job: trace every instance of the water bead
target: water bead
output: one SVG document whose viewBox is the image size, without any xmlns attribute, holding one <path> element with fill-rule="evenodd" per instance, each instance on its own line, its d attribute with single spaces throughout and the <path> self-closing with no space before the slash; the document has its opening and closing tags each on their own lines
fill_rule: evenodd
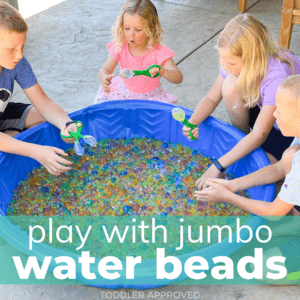
<svg viewBox="0 0 300 300">
<path fill-rule="evenodd" d="M 169 214 L 178 216 L 203 214 L 212 215 L 248 215 L 244 212 L 227 204 L 217 205 L 209 205 L 192 199 L 195 188 L 195 181 L 200 177 L 201 173 L 211 162 L 209 158 L 202 156 L 198 150 L 193 150 L 183 145 L 164 142 L 149 138 L 135 138 L 133 139 L 105 139 L 99 142 L 93 150 L 90 146 L 85 145 L 85 155 L 78 157 L 72 148 L 69 149 L 69 158 L 73 163 L 73 169 L 57 177 L 53 177 L 42 167 L 32 170 L 24 181 L 20 182 L 14 193 L 14 197 L 7 210 L 8 215 L 80 215 L 108 215 L 112 216 L 125 215 L 142 215 L 146 216 L 155 214 L 165 216 Z"/>
</svg>

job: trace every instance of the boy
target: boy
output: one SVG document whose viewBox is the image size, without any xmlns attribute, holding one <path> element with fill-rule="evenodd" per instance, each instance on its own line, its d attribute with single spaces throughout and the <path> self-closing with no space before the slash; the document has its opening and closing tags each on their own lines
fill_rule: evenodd
<svg viewBox="0 0 300 300">
<path fill-rule="evenodd" d="M 68 131 L 75 131 L 76 127 L 64 111 L 47 96 L 37 81 L 29 63 L 23 55 L 23 51 L 27 36 L 28 27 L 25 21 L 16 9 L 1 0 L 0 5 L 0 151 L 31 157 L 39 162 L 53 175 L 58 175 L 71 169 L 70 162 L 59 155 L 68 156 L 63 150 L 53 147 L 39 145 L 25 142 L 14 139 L 13 136 L 25 129 L 29 128 L 46 121 L 51 123 L 61 130 L 61 134 L 69 136 Z M 18 82 L 33 105 L 9 102 L 13 91 L 14 83 L 14 79 Z M 64 140 L 66 142 L 74 142 L 74 139 Z"/>
<path fill-rule="evenodd" d="M 295 138 L 290 147 L 284 152 L 281 160 L 274 164 L 265 167 L 251 174 L 230 181 L 219 179 L 209 179 L 208 182 L 209 187 L 201 191 L 195 191 L 194 195 L 197 200 L 219 203 L 226 202 L 235 205 L 248 212 L 256 215 L 265 216 L 284 216 L 294 207 L 293 214 L 299 214 L 300 198 L 300 116 L 300 75 L 288 76 L 279 86 L 276 95 L 276 108 L 274 116 L 281 131 L 284 136 L 291 136 Z M 244 190 L 254 186 L 269 184 L 278 181 L 285 177 L 285 180 L 278 195 L 273 202 L 267 202 L 249 199 L 233 194 L 239 190 Z"/>
</svg>

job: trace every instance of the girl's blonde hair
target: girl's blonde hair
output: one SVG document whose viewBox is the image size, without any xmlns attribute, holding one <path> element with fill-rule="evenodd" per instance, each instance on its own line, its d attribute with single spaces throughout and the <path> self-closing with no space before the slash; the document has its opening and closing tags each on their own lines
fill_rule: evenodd
<svg viewBox="0 0 300 300">
<path fill-rule="evenodd" d="M 154 48 L 156 45 L 161 43 L 163 38 L 164 33 L 161 27 L 158 16 L 156 8 L 150 0 L 128 0 L 124 5 L 122 9 L 120 14 L 116 20 L 112 30 L 113 39 L 116 43 L 116 50 L 119 51 L 125 40 L 123 28 L 123 17 L 125 12 L 131 15 L 135 15 L 136 14 L 144 19 L 145 19 L 144 29 L 147 36 L 145 43 L 145 47 L 147 44 L 150 48 Z"/>
<path fill-rule="evenodd" d="M 242 15 L 239 15 L 229 21 L 220 35 L 217 42 L 217 48 L 222 49 L 228 49 L 233 56 L 240 57 L 242 60 L 242 69 L 238 79 L 238 92 L 240 96 L 240 102 L 244 102 L 246 106 L 253 107 L 260 101 L 260 86 L 267 73 L 270 61 L 272 58 L 280 61 L 288 65 L 291 70 L 292 74 L 294 74 L 293 64 L 289 61 L 294 61 L 286 52 L 288 50 L 279 45 L 275 42 L 266 26 L 252 16 L 247 14 Z"/>
<path fill-rule="evenodd" d="M 5 2 L 1 1 L 0 2 L 0 29 L 4 29 L 5 30 L 19 33 L 23 33 L 28 31 L 28 27 L 27 24 L 19 12 L 12 6 Z"/>
</svg>

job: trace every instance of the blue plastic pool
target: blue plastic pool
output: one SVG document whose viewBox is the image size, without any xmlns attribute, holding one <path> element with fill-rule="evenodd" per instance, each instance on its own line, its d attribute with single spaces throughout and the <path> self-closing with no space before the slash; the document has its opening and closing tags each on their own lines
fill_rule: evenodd
<svg viewBox="0 0 300 300">
<path fill-rule="evenodd" d="M 174 106 L 167 104 L 148 101 L 129 101 L 113 101 L 108 103 L 91 106 L 70 114 L 72 119 L 82 121 L 84 125 L 82 134 L 89 134 L 95 137 L 98 141 L 107 138 L 120 138 L 151 137 L 160 140 L 183 144 L 200 151 L 206 156 L 218 158 L 230 150 L 245 134 L 231 126 L 212 117 L 206 119 L 199 128 L 199 141 L 190 141 L 182 135 L 182 124 L 172 118 L 171 112 Z M 5 216 L 8 203 L 12 200 L 14 190 L 19 182 L 25 178 L 29 171 L 39 164 L 32 159 L 15 155 L 0 153 L 0 184 L 1 188 L 0 203 L 0 215 Z M 156 287 L 170 284 L 173 280 L 157 280 L 155 275 L 155 260 L 146 260 L 136 266 L 136 278 L 132 280 L 125 280 L 123 275 L 120 280 L 87 280 L 79 273 L 76 279 L 85 284 L 101 287 L 114 288 L 122 287 L 139 289 Z M 9 243 L 24 252 L 36 256 L 43 261 L 43 256 L 63 256 L 66 252 L 41 244 L 36 244 L 34 252 L 28 250 L 28 236 L 6 218 L 2 217 L 0 226 L 2 235 Z M 67 149 L 70 145 L 63 142 L 60 137 L 58 128 L 46 123 L 19 134 L 17 138 L 25 141 Z M 269 164 L 268 160 L 263 150 L 258 149 L 231 166 L 228 171 L 237 177 L 253 172 Z M 180 260 L 184 261 L 193 254 L 202 256 L 211 263 L 211 259 L 218 255 L 230 255 L 243 244 L 229 243 L 225 240 L 220 243 L 205 248 L 193 253 L 179 256 Z M 249 192 L 252 198 L 267 201 L 273 201 L 275 194 L 275 185 L 251 188 Z M 256 217 L 252 217 L 248 224 L 254 228 L 259 225 Z M 182 107 L 185 112 L 187 119 L 191 116 L 192 111 Z M 187 276 L 183 273 L 177 280 L 183 280 Z M 77 262 L 78 256 L 74 254 L 74 258 Z M 54 265 L 48 269 L 53 270 Z"/>
</svg>

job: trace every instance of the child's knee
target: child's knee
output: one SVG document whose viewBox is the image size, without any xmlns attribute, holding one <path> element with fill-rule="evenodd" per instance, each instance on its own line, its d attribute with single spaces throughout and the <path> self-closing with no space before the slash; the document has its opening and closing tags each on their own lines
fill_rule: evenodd
<svg viewBox="0 0 300 300">
<path fill-rule="evenodd" d="M 33 106 L 28 113 L 28 114 L 25 120 L 25 128 L 30 128 L 34 126 L 38 125 L 44 122 L 45 122 L 45 120 Z"/>
<path fill-rule="evenodd" d="M 291 172 L 292 160 L 295 153 L 300 150 L 300 145 L 295 145 L 291 147 L 290 147 L 284 151 L 284 152 L 281 159 L 285 172 L 286 175 Z"/>
<path fill-rule="evenodd" d="M 238 97 L 237 80 L 237 78 L 231 75 L 228 75 L 224 81 L 222 88 L 222 95 L 225 102 L 229 102 L 234 101 L 235 103 Z"/>
</svg>

